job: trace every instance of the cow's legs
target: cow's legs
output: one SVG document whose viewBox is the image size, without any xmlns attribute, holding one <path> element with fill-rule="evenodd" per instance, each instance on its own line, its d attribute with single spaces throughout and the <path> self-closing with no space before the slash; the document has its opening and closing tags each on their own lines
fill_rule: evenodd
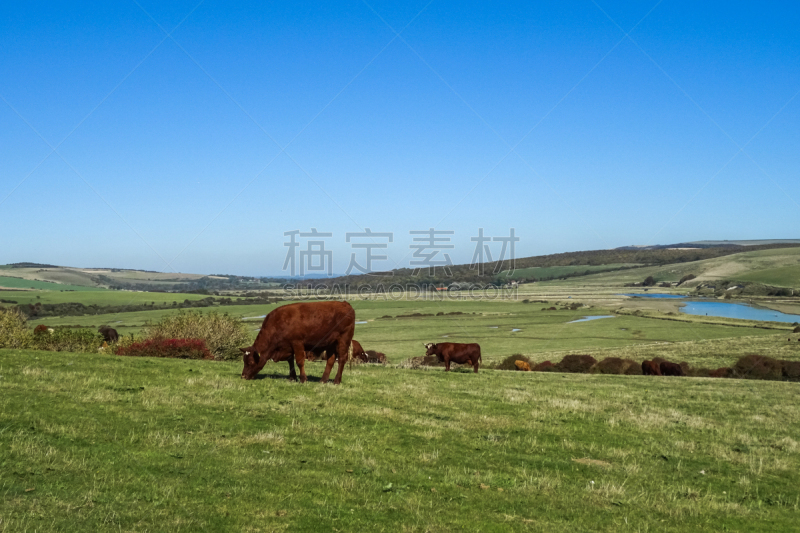
<svg viewBox="0 0 800 533">
<path fill-rule="evenodd" d="M 342 338 L 338 341 L 337 350 L 339 358 L 339 364 L 337 374 L 334 380 L 334 384 L 337 385 L 341 383 L 342 376 L 345 364 L 348 359 L 348 353 L 349 343 Z"/>
<path fill-rule="evenodd" d="M 293 344 L 294 354 L 294 359 L 298 366 L 300 371 L 300 382 L 304 384 L 307 380 L 307 378 L 304 367 L 305 359 L 305 352 L 303 343 L 298 342 Z M 291 363 L 291 357 L 290 360 Z"/>
<path fill-rule="evenodd" d="M 449 372 L 450 370 L 450 364 L 451 362 L 449 357 L 445 357 L 445 364 L 446 370 L 444 371 Z"/>
<path fill-rule="evenodd" d="M 295 369 L 294 360 L 291 356 L 288 360 L 289 370 L 290 368 L 290 373 L 288 379 L 291 381 L 296 381 L 297 377 Z"/>
<path fill-rule="evenodd" d="M 474 373 L 478 373 L 479 365 L 479 361 L 476 359 L 473 364 L 474 368 Z"/>
<path fill-rule="evenodd" d="M 336 358 L 336 354 L 335 350 L 331 349 L 326 352 L 327 357 L 326 365 L 321 381 L 323 383 L 327 383 Z"/>
</svg>

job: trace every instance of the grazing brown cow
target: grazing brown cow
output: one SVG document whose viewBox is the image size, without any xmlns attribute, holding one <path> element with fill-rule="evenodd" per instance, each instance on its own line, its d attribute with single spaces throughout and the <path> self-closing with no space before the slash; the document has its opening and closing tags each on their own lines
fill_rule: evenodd
<svg viewBox="0 0 800 533">
<path fill-rule="evenodd" d="M 105 342 L 116 342 L 120 339 L 118 333 L 115 329 L 108 326 L 102 326 L 98 328 L 99 333 L 103 336 Z"/>
<path fill-rule="evenodd" d="M 683 368 L 678 364 L 665 361 L 660 363 L 660 371 L 663 376 L 685 376 Z"/>
<path fill-rule="evenodd" d="M 267 315 L 253 345 L 242 349 L 244 366 L 242 372 L 242 379 L 253 379 L 269 360 L 278 361 L 288 361 L 290 370 L 289 378 L 293 380 L 297 378 L 294 365 L 296 361 L 300 371 L 300 382 L 307 382 L 304 366 L 307 350 L 319 356 L 324 350 L 328 358 L 321 382 L 327 382 L 335 360 L 339 360 L 338 371 L 333 384 L 340 384 L 355 326 L 355 313 L 350 303 L 335 301 L 301 302 L 278 307 Z"/>
<path fill-rule="evenodd" d="M 661 376 L 662 374 L 659 366 L 655 361 L 644 360 L 641 366 L 643 375 L 648 375 Z"/>
<path fill-rule="evenodd" d="M 352 357 L 362 362 L 367 362 L 369 358 L 368 354 L 363 350 L 363 348 L 358 341 L 352 340 L 351 344 L 352 348 Z"/>
<path fill-rule="evenodd" d="M 471 363 L 476 374 L 478 372 L 479 364 L 482 361 L 480 347 L 477 343 L 464 344 L 460 343 L 450 343 L 449 342 L 435 344 L 431 343 L 425 344 L 427 356 L 436 355 L 439 361 L 444 361 L 446 369 L 449 372 L 451 361 L 460 364 L 464 364 Z"/>
</svg>

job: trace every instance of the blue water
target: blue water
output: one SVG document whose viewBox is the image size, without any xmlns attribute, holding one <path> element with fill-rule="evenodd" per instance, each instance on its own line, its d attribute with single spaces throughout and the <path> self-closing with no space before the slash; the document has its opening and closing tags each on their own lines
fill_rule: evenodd
<svg viewBox="0 0 800 533">
<path fill-rule="evenodd" d="M 680 308 L 681 312 L 694 315 L 704 315 L 730 318 L 791 323 L 796 322 L 800 322 L 800 315 L 792 315 L 773 310 L 756 308 L 746 304 L 718 302 L 700 302 L 688 301 L 686 305 Z"/>
<path fill-rule="evenodd" d="M 712 301 L 688 301 L 679 309 L 683 313 L 704 316 L 711 316 L 729 318 L 792 323 L 800 321 L 800 315 L 786 314 L 775 310 L 757 308 L 747 304 Z M 623 294 L 627 296 L 653 298 L 685 298 L 684 296 L 668 294 L 652 293 L 650 294 Z"/>
<path fill-rule="evenodd" d="M 583 318 L 574 320 L 567 323 L 573 323 L 589 321 L 599 319 L 608 318 L 612 318 L 615 316 L 611 315 L 600 315 L 596 316 L 587 316 Z"/>
<path fill-rule="evenodd" d="M 623 293 L 622 295 L 632 297 L 655 298 L 686 298 L 686 296 L 682 295 L 667 294 L 659 293 Z"/>
</svg>

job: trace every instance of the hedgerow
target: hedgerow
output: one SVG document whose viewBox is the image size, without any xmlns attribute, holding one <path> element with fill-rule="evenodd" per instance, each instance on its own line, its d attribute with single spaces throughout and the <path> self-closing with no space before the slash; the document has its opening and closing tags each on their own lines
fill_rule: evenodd
<svg viewBox="0 0 800 533">
<path fill-rule="evenodd" d="M 229 360 L 238 359 L 242 356 L 238 348 L 250 345 L 252 341 L 244 323 L 238 318 L 216 312 L 202 313 L 195 311 L 189 311 L 166 317 L 157 323 L 145 327 L 144 338 L 148 340 L 179 339 L 199 339 L 204 341 L 206 346 L 216 360 Z"/>
</svg>

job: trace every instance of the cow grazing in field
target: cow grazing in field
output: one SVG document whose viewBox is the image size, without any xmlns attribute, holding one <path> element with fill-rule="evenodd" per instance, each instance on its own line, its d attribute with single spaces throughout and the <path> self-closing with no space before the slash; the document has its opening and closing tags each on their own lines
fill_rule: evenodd
<svg viewBox="0 0 800 533">
<path fill-rule="evenodd" d="M 644 360 L 641 366 L 643 375 L 648 375 L 661 376 L 662 374 L 659 366 L 655 361 Z"/>
<path fill-rule="evenodd" d="M 685 376 L 684 369 L 678 364 L 665 361 L 660 363 L 660 371 L 663 376 Z"/>
<path fill-rule="evenodd" d="M 352 349 L 352 355 L 353 359 L 356 359 L 362 362 L 367 362 L 369 357 L 359 342 L 353 339 L 351 343 Z"/>
<path fill-rule="evenodd" d="M 100 326 L 98 329 L 99 333 L 102 335 L 105 342 L 116 342 L 120 339 L 118 333 L 115 329 L 108 326 Z"/>
<path fill-rule="evenodd" d="M 339 364 L 334 384 L 340 384 L 355 326 L 355 312 L 348 302 L 324 301 L 322 302 L 301 302 L 278 307 L 267 315 L 253 345 L 242 349 L 244 366 L 241 377 L 245 379 L 253 379 L 269 360 L 277 362 L 288 361 L 290 372 L 289 379 L 296 380 L 295 362 L 300 370 L 300 381 L 304 383 L 307 379 L 304 368 L 307 351 L 319 355 L 325 350 L 327 359 L 321 382 L 327 382 L 334 363 L 338 358 Z"/>
<path fill-rule="evenodd" d="M 435 344 L 431 343 L 425 344 L 426 350 L 426 356 L 431 356 L 435 355 L 439 361 L 445 362 L 446 371 L 450 371 L 450 362 L 461 364 L 471 363 L 476 374 L 478 371 L 480 362 L 482 362 L 480 347 L 477 343 L 464 344 L 460 343 L 450 343 L 449 342 Z"/>
</svg>

